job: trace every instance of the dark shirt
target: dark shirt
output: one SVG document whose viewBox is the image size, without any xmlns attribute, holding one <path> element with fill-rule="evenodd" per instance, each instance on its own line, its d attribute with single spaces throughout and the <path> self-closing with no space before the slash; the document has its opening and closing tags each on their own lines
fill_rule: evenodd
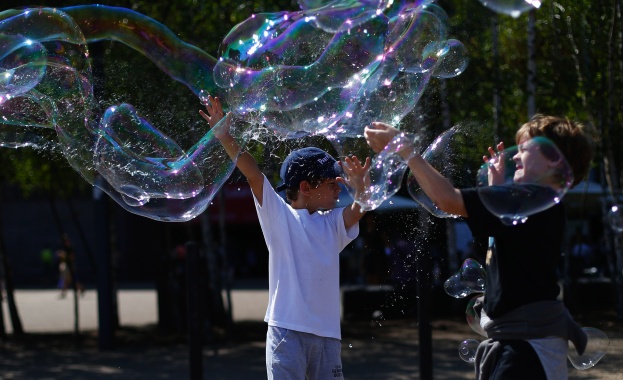
<svg viewBox="0 0 623 380">
<path fill-rule="evenodd" d="M 534 302 L 556 300 L 559 292 L 557 269 L 561 259 L 565 220 L 565 211 L 562 204 L 558 204 L 538 213 L 529 216 L 525 223 L 513 226 L 505 225 L 484 206 L 475 188 L 461 190 L 465 206 L 468 216 L 466 220 L 469 227 L 475 237 L 493 237 L 494 245 L 488 249 L 485 267 L 487 271 L 484 309 L 490 318 L 500 317 L 518 307 Z"/>
</svg>

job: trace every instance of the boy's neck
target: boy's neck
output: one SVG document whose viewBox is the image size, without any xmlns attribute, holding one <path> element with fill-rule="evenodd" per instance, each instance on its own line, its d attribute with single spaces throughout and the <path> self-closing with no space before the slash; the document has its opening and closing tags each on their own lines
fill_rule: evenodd
<svg viewBox="0 0 623 380">
<path fill-rule="evenodd" d="M 296 200 L 290 201 L 290 204 L 293 209 L 305 209 L 311 214 L 315 213 L 319 208 L 309 204 L 310 203 L 307 197 L 299 195 L 298 199 Z"/>
</svg>

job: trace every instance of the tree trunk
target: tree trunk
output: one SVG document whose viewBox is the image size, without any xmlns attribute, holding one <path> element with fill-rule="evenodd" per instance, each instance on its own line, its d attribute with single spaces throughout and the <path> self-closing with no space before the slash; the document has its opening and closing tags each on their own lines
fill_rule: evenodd
<svg viewBox="0 0 623 380">
<path fill-rule="evenodd" d="M 222 269 L 221 271 L 226 294 L 226 325 L 229 331 L 231 330 L 233 322 L 233 317 L 231 293 L 234 273 L 233 272 L 234 268 L 231 264 L 230 253 L 227 247 L 227 240 L 225 216 L 225 200 L 223 191 L 221 190 L 218 195 L 220 204 L 219 221 L 220 245 L 220 250 L 222 261 Z"/>
<path fill-rule="evenodd" d="M 0 341 L 6 339 L 7 333 L 6 335 L 6 330 L 4 322 L 3 301 L 3 295 L 2 297 L 3 289 L 2 280 L 4 277 L 3 272 L 4 274 L 4 270 L 1 260 L 0 263 Z"/>
<path fill-rule="evenodd" d="M 3 270 L 7 302 L 9 314 L 13 329 L 14 336 L 19 337 L 23 336 L 24 332 L 14 296 L 14 287 L 11 268 L 9 262 L 7 253 L 5 249 L 1 213 L 0 214 L 0 262 Z M 2 313 L 0 311 L 0 317 L 2 317 Z M 1 302 L 0 307 L 1 309 Z"/>
<path fill-rule="evenodd" d="M 533 9 L 528 12 L 528 80 L 527 84 L 528 120 L 536 113 L 536 79 L 537 75 L 536 56 L 536 9 Z"/>
<path fill-rule="evenodd" d="M 615 37 L 614 27 L 618 18 L 620 21 L 620 12 L 621 4 L 620 0 L 616 0 L 613 11 L 611 32 L 608 50 L 608 118 L 607 127 L 609 131 L 613 131 L 615 127 L 615 114 L 616 110 L 614 96 L 614 82 L 615 78 L 614 67 L 614 51 Z M 623 319 L 623 246 L 620 233 L 614 233 L 613 245 L 615 261 L 615 273 L 613 280 L 615 295 L 615 307 L 618 319 Z M 612 139 L 608 138 L 606 144 L 606 152 L 609 163 L 610 185 L 611 187 L 610 192 L 612 195 L 619 194 L 621 187 L 621 181 L 613 158 Z M 621 47 L 621 41 L 619 39 L 617 46 Z M 619 60 L 619 66 L 623 65 L 623 61 Z M 618 36 L 621 39 L 621 31 L 619 30 Z M 613 202 L 616 202 L 616 198 L 613 198 Z"/>
<path fill-rule="evenodd" d="M 492 39 L 493 71 L 494 75 L 493 82 L 493 119 L 494 143 L 500 142 L 500 123 L 501 105 L 500 90 L 499 57 L 498 45 L 499 25 L 497 14 L 492 15 Z"/>
</svg>

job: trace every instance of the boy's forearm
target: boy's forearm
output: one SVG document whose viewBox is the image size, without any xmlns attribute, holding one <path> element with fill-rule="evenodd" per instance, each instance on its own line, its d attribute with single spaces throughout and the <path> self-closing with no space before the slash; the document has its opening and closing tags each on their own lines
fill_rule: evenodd
<svg viewBox="0 0 623 380">
<path fill-rule="evenodd" d="M 263 176 L 254 158 L 247 152 L 242 152 L 241 148 L 235 139 L 230 135 L 228 135 L 223 137 L 219 140 L 230 158 L 235 161 L 238 168 L 247 179 L 254 179 Z"/>
<path fill-rule="evenodd" d="M 362 207 L 359 203 L 354 201 L 353 203 L 344 210 L 344 222 L 347 229 L 353 226 L 365 215 L 366 211 L 364 211 Z M 365 189 L 355 189 L 354 199 L 359 199 L 360 195 L 365 193 Z"/>
<path fill-rule="evenodd" d="M 243 152 L 241 148 L 234 138 L 228 134 L 226 136 L 222 136 L 219 140 L 229 156 L 236 164 L 236 166 L 246 178 L 254 195 L 260 204 L 260 206 L 263 202 L 263 183 L 264 179 L 263 174 L 253 156 L 247 152 Z"/>
<path fill-rule="evenodd" d="M 232 161 L 236 161 L 242 149 L 237 142 L 231 135 L 227 135 L 219 138 L 221 144 Z"/>
<path fill-rule="evenodd" d="M 456 215 L 467 216 L 462 197 L 459 190 L 454 187 L 451 182 L 442 175 L 425 160 L 421 155 L 417 154 L 409 153 L 408 157 L 402 156 L 408 159 L 408 165 L 419 185 L 426 194 L 430 197 L 434 204 L 443 211 Z"/>
<path fill-rule="evenodd" d="M 343 216 L 345 228 L 348 229 L 358 223 L 359 221 L 366 213 L 357 202 L 353 202 L 352 204 L 343 211 Z"/>
</svg>

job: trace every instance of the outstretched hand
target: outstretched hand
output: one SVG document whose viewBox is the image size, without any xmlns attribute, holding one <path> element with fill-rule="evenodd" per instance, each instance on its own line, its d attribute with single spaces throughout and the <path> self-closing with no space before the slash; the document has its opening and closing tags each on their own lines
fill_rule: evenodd
<svg viewBox="0 0 623 380">
<path fill-rule="evenodd" d="M 207 121 L 211 129 L 215 127 L 218 123 L 224 116 L 224 112 L 220 101 L 218 97 L 213 97 L 210 95 L 208 95 L 208 100 L 205 105 L 207 113 L 202 110 L 199 110 L 200 115 Z M 218 130 L 214 130 L 215 135 L 220 141 L 223 137 L 227 137 L 229 134 L 229 126 L 231 122 L 231 114 L 227 115 L 226 125 L 222 128 L 218 128 Z"/>
<path fill-rule="evenodd" d="M 505 158 L 504 149 L 504 144 L 505 143 L 501 142 L 497 144 L 495 151 L 492 147 L 488 147 L 489 158 L 483 154 L 483 160 L 488 166 L 488 181 L 489 185 L 499 185 L 504 183 L 504 163 Z"/>
<path fill-rule="evenodd" d="M 367 157 L 363 165 L 357 157 L 353 155 L 354 156 L 346 156 L 340 163 L 346 178 L 341 177 L 337 177 L 338 182 L 349 186 L 355 190 L 354 200 L 360 200 L 366 193 L 366 189 L 370 184 L 369 167 L 370 169 L 371 161 L 369 157 Z M 362 206 L 359 202 L 353 202 L 350 207 L 346 208 L 343 213 L 344 223 L 345 227 L 348 229 L 359 221 L 365 212 Z"/>
<path fill-rule="evenodd" d="M 370 127 L 365 127 L 364 132 L 364 136 L 366 141 L 373 151 L 377 153 L 383 150 L 387 145 L 394 137 L 400 133 L 400 131 L 392 126 L 388 124 L 380 122 L 373 122 Z"/>
<path fill-rule="evenodd" d="M 337 178 L 338 182 L 345 184 L 354 189 L 356 193 L 361 194 L 365 191 L 365 189 L 370 183 L 368 172 L 371 164 L 371 161 L 369 157 L 366 158 L 364 164 L 355 156 L 346 156 L 343 161 L 340 161 L 339 163 L 344 173 L 346 178 L 340 177 Z"/>
</svg>

